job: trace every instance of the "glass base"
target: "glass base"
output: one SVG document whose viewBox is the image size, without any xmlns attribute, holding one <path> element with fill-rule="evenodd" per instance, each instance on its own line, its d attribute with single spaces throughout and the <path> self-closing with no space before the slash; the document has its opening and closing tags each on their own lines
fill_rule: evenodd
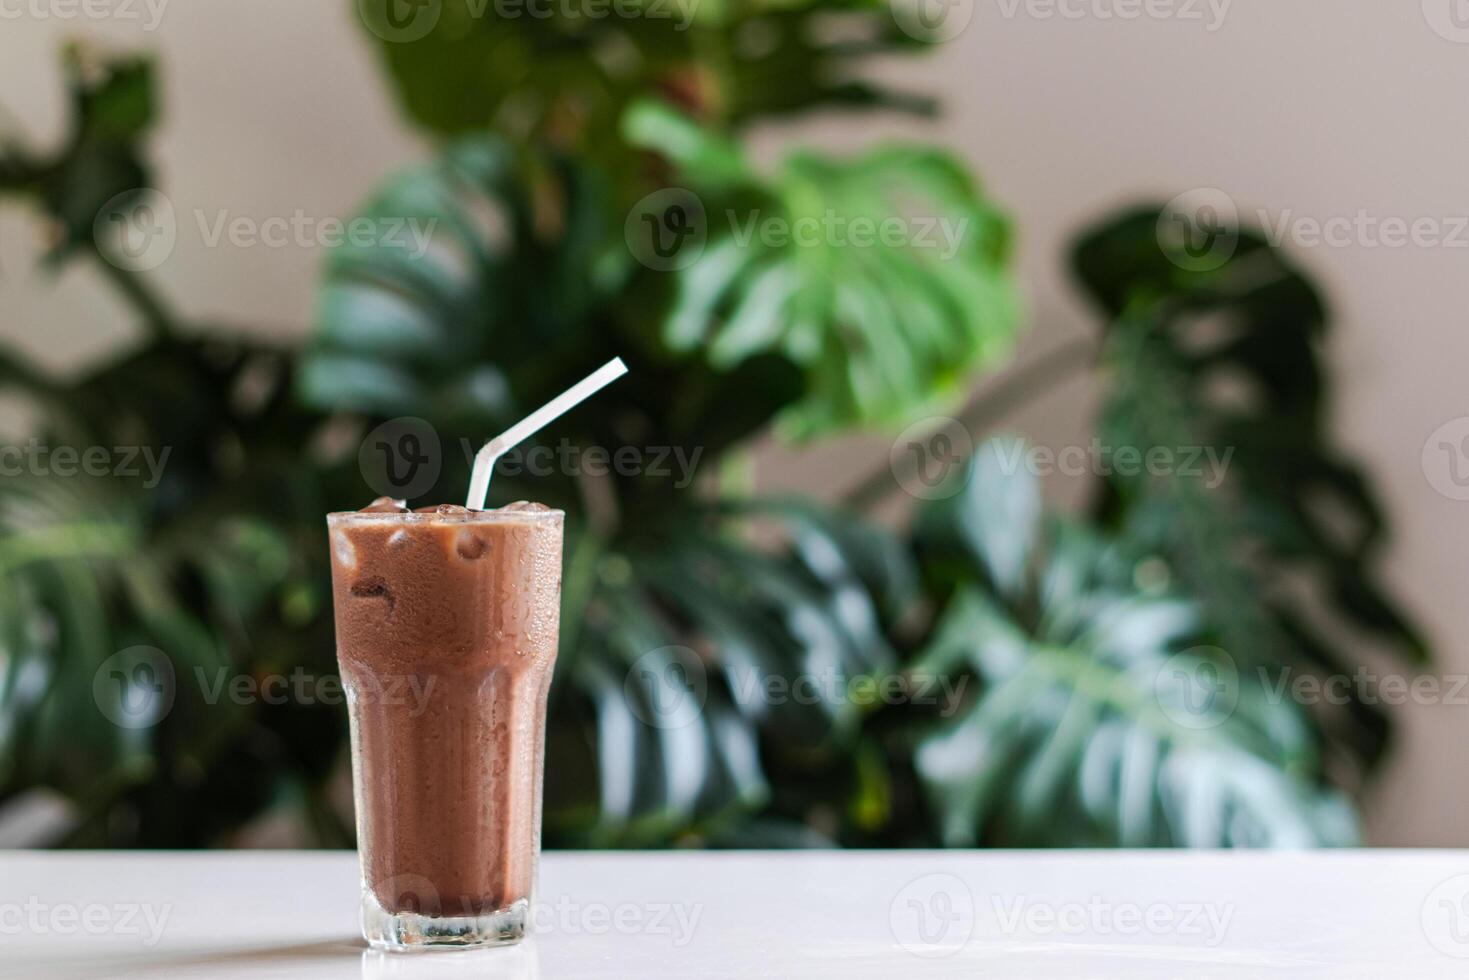
<svg viewBox="0 0 1469 980">
<path fill-rule="evenodd" d="M 361 924 L 363 936 L 373 948 L 394 951 L 424 951 L 478 948 L 518 944 L 526 935 L 528 900 L 522 899 L 503 909 L 477 916 L 433 916 L 409 912 L 393 913 L 385 910 L 369 891 L 362 897 Z"/>
</svg>

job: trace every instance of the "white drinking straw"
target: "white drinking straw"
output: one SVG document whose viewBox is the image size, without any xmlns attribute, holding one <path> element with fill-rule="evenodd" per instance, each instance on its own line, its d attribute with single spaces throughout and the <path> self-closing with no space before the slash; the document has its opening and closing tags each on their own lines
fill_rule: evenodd
<svg viewBox="0 0 1469 980">
<path fill-rule="evenodd" d="M 587 377 L 484 445 L 475 457 L 466 506 L 474 510 L 484 509 L 493 467 L 500 456 L 608 384 L 627 373 L 627 368 L 620 357 L 613 359 Z"/>
</svg>

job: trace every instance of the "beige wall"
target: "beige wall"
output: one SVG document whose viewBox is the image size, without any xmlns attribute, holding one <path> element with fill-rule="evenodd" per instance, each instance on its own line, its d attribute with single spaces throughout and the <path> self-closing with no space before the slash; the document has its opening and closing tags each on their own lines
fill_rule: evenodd
<svg viewBox="0 0 1469 980">
<path fill-rule="evenodd" d="M 1469 132 L 1461 113 L 1469 86 L 1469 44 L 1452 41 L 1451 0 L 1344 3 L 1338 0 L 1151 1 L 1150 10 L 1199 10 L 1203 19 L 1102 17 L 1133 8 L 1127 0 L 957 0 L 971 20 L 956 40 L 933 58 L 892 68 L 892 75 L 944 96 L 949 114 L 940 126 L 884 125 L 884 133 L 937 136 L 968 157 L 1016 218 L 1034 327 L 1023 348 L 1030 355 L 1093 326 L 1064 279 L 1061 261 L 1065 240 L 1082 223 L 1133 197 L 1209 186 L 1228 191 L 1244 213 L 1307 217 L 1440 218 L 1469 215 Z M 192 215 L 195 209 L 254 217 L 345 214 L 379 176 L 418 156 L 420 145 L 401 128 L 347 2 L 197 1 L 167 5 L 155 32 L 133 22 L 0 21 L 0 102 L 43 139 L 56 138 L 63 107 L 52 55 L 61 37 L 79 32 L 163 51 L 167 119 L 157 146 L 163 181 L 179 216 L 179 247 L 157 276 L 189 313 L 249 322 L 288 336 L 308 321 L 317 249 L 204 248 Z M 1469 671 L 1457 578 L 1469 549 L 1469 505 L 1436 493 L 1419 458 L 1430 432 L 1469 412 L 1462 372 L 1468 362 L 1469 248 L 1460 247 L 1309 247 L 1294 251 L 1327 287 L 1339 317 L 1329 355 L 1337 380 L 1339 437 L 1371 464 L 1397 528 L 1388 564 L 1392 583 L 1437 641 L 1443 671 Z M 0 334 L 62 369 L 72 369 L 127 339 L 130 329 L 100 283 L 76 269 L 51 282 L 26 271 L 39 247 L 36 227 L 14 205 L 0 205 Z M 1402 710 L 1402 745 L 1369 803 L 1370 838 L 1379 844 L 1469 844 L 1469 787 L 1452 765 L 1469 734 L 1469 708 L 1439 705 Z M 800 459 L 774 449 L 762 454 L 762 478 L 771 485 L 831 485 L 828 471 L 857 475 L 886 455 L 885 440 L 854 440 Z M 1055 447 L 1086 440 L 1090 387 L 1082 380 L 1050 392 L 1017 417 L 1014 428 Z M 793 136 L 853 147 L 873 131 L 834 125 L 765 135 L 763 149 Z M 23 8 L 0 0 L 0 13 Z"/>
<path fill-rule="evenodd" d="M 420 155 L 416 140 L 401 126 L 369 44 L 362 42 L 347 2 L 255 0 L 245 3 L 150 1 L 164 6 L 155 31 L 135 21 L 0 19 L 0 103 L 46 146 L 60 138 L 67 111 L 57 68 L 58 47 L 69 37 L 96 39 L 119 48 L 160 51 L 164 122 L 154 148 L 162 185 L 175 210 L 179 238 L 172 256 L 153 273 L 160 286 L 191 316 L 252 324 L 274 335 L 295 335 L 310 318 L 311 284 L 323 250 L 315 247 L 206 247 L 197 212 L 211 230 L 222 214 L 261 221 L 274 216 L 290 218 L 299 210 L 312 219 L 348 215 L 376 180 Z M 130 329 L 99 279 L 80 267 L 51 282 L 23 273 L 39 246 L 39 229 L 13 204 L 0 205 L 1 331 L 51 363 L 68 368 L 126 338 Z M 54 0 L 0 0 L 0 13 L 47 3 Z M 104 0 L 143 13 L 146 0 Z"/>
</svg>

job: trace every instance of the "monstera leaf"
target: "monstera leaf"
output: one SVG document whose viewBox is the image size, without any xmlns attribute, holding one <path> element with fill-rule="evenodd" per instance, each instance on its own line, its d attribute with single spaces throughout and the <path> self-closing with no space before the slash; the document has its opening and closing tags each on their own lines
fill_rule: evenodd
<svg viewBox="0 0 1469 980">
<path fill-rule="evenodd" d="M 665 320 L 665 339 L 676 350 L 698 352 L 716 368 L 728 369 L 759 353 L 778 352 L 799 366 L 806 375 L 807 395 L 779 418 L 789 435 L 809 436 L 856 424 L 897 423 L 953 397 L 975 370 L 1007 352 L 1017 324 L 1016 299 L 1007 273 L 1008 225 L 956 161 L 937 151 L 906 147 L 883 148 L 849 161 L 833 161 L 808 152 L 794 153 L 770 179 L 755 175 L 731 147 L 663 107 L 643 103 L 628 117 L 629 138 L 669 157 L 703 210 L 707 241 L 691 238 L 685 248 L 702 250 L 675 258 L 676 299 Z"/>
<path fill-rule="evenodd" d="M 551 779 L 548 823 L 556 840 L 597 846 L 662 844 L 692 832 L 717 841 L 766 807 L 772 795 L 771 767 L 811 766 L 849 752 L 860 732 L 864 708 L 846 697 L 790 695 L 795 681 L 884 676 L 897 665 L 884 626 L 913 596 L 913 573 L 907 556 L 892 537 L 803 503 L 782 502 L 687 514 L 661 531 L 659 542 L 613 549 L 589 559 L 583 543 L 567 575 L 569 621 L 553 699 L 551 767 L 565 773 L 589 766 L 596 772 L 596 798 L 565 799 L 573 780 Z M 782 534 L 779 548 L 757 548 L 742 540 L 752 518 L 772 523 Z M 790 836 L 792 824 L 772 824 L 767 837 L 742 830 L 744 843 L 780 844 Z M 597 571 L 583 592 L 575 565 L 590 561 Z M 585 740 L 566 737 L 579 729 Z"/>
<path fill-rule="evenodd" d="M 552 359 L 601 296 L 593 270 L 600 244 L 595 182 L 576 169 L 564 168 L 555 173 L 550 198 L 538 207 L 509 147 L 495 138 L 470 138 L 450 146 L 440 158 L 390 181 L 351 221 L 378 231 L 332 250 L 320 294 L 315 337 L 303 375 L 303 392 L 312 403 L 385 415 L 416 413 L 446 420 L 505 421 L 510 395 L 500 364 Z M 543 234 L 537 225 L 551 221 L 558 230 Z"/>
<path fill-rule="evenodd" d="M 1363 470 L 1332 443 L 1326 427 L 1329 406 L 1319 346 L 1326 332 L 1326 309 L 1313 287 L 1258 234 L 1245 229 L 1219 242 L 1210 262 L 1189 262 L 1174 254 L 1162 211 L 1145 207 L 1085 236 L 1074 251 L 1076 274 L 1109 317 L 1103 361 L 1112 379 L 1103 406 L 1103 442 L 1133 448 L 1143 457 L 1159 451 L 1178 471 L 1162 475 L 1135 468 L 1109 473 L 1099 514 L 1145 548 L 1159 550 L 1203 603 L 1211 624 L 1234 657 L 1274 667 L 1289 664 L 1350 675 L 1359 655 L 1340 650 L 1323 624 L 1333 619 L 1361 626 L 1380 644 L 1411 660 L 1422 660 L 1424 645 L 1411 623 L 1379 583 L 1377 566 L 1384 527 L 1380 505 Z M 1328 720 L 1353 761 L 1372 765 L 1382 754 L 1387 722 L 1370 706 L 1355 700 Z M 1304 579 L 1327 602 L 1324 621 L 1319 605 L 1300 601 Z M 1189 459 L 1225 464 L 1183 472 Z"/>
<path fill-rule="evenodd" d="M 660 89 L 705 113 L 737 125 L 769 115 L 832 106 L 884 106 L 922 110 L 931 105 L 860 77 L 865 63 L 881 53 L 931 48 L 900 30 L 890 7 L 879 0 L 845 0 L 835 3 L 740 0 L 715 6 L 692 0 L 639 0 L 617 4 L 614 14 L 579 3 L 539 6 L 491 5 L 475 0 L 438 0 L 420 6 L 406 23 L 391 23 L 381 16 L 383 0 L 369 0 L 359 5 L 405 110 L 415 122 L 435 133 L 452 136 L 491 131 L 573 147 L 612 171 L 632 176 L 634 157 L 616 137 L 616 127 L 627 105 Z"/>
<path fill-rule="evenodd" d="M 36 424 L 2 447 L 7 472 L 0 484 L 0 803 L 41 786 L 69 803 L 69 820 L 51 830 L 61 844 L 195 846 L 217 842 L 285 794 L 301 793 L 325 840 L 347 840 L 320 790 L 333 753 L 295 753 L 289 746 L 304 738 L 328 749 L 339 742 L 333 709 L 240 705 L 200 682 L 255 671 L 321 670 L 324 585 L 324 476 L 307 447 L 322 418 L 294 402 L 290 355 L 269 345 L 217 339 L 178 339 L 165 301 L 93 232 L 101 220 L 127 216 L 150 186 L 143 142 L 157 115 L 150 61 L 71 45 L 63 58 L 73 112 L 65 138 L 53 152 L 37 152 L 16 132 L 0 134 L 0 193 L 22 195 L 57 224 L 50 261 L 93 260 L 153 330 L 149 341 L 67 381 L 46 376 L 16 352 L 0 351 L 0 396 Z"/>
<path fill-rule="evenodd" d="M 606 215 L 600 180 L 590 168 L 563 161 L 525 164 L 499 139 L 487 136 L 456 141 L 435 160 L 392 179 L 351 220 L 382 232 L 332 250 L 320 290 L 314 336 L 304 355 L 299 383 L 306 401 L 321 408 L 381 417 L 412 416 L 429 420 L 443 436 L 444 476 L 441 500 L 459 497 L 467 476 L 466 459 L 453 449 L 456 437 L 474 442 L 502 429 L 614 355 L 626 360 L 635 379 L 560 420 L 551 439 L 609 448 L 632 443 L 664 458 L 671 452 L 710 457 L 764 429 L 774 413 L 800 395 L 801 379 L 795 367 L 775 356 L 750 358 L 731 372 L 673 357 L 658 335 L 658 297 L 632 289 L 633 255 Z M 579 491 L 560 469 L 518 492 L 574 508 Z M 649 493 L 666 505 L 671 483 L 644 472 L 632 481 L 613 475 L 621 493 Z"/>
<path fill-rule="evenodd" d="M 961 716 L 928 734 L 916 751 L 915 766 L 931 800 L 945 844 L 1180 846 L 1301 846 L 1348 843 L 1356 837 L 1351 808 L 1323 783 L 1313 730 L 1294 702 L 1271 699 L 1257 678 L 1217 648 L 1196 645 L 1206 633 L 1199 604 L 1161 585 L 1140 587 L 1140 562 L 1121 547 L 1071 523 L 1044 520 L 1033 477 L 1009 464 L 1024 447 L 993 441 L 980 448 L 964 491 L 924 513 L 919 534 L 933 567 L 943 569 L 952 591 L 931 639 L 913 669 L 936 673 L 974 671 L 984 689 Z"/>
<path fill-rule="evenodd" d="M 9 449 L 35 453 L 36 464 L 0 483 L 0 577 L 0 798 L 27 787 L 47 786 L 71 802 L 73 819 L 65 841 L 90 846 L 211 844 L 291 789 L 313 798 L 334 761 L 338 709 L 329 705 L 244 703 L 223 694 L 235 676 L 332 671 L 325 584 L 324 485 L 297 448 L 318 420 L 294 405 L 289 367 L 277 350 L 212 341 L 160 341 L 67 385 L 45 381 L 12 358 L 6 393 L 44 406 L 45 425 L 32 442 Z M 326 839 L 348 839 L 322 796 L 307 806 Z M 327 751 L 297 756 L 289 745 L 305 736 Z"/>
</svg>

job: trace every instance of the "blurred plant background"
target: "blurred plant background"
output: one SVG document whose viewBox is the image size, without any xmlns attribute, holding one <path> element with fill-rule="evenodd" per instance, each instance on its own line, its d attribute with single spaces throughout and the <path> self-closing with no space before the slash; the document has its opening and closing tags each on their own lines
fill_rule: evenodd
<svg viewBox="0 0 1469 980">
<path fill-rule="evenodd" d="M 960 162 L 934 146 L 887 144 L 841 159 L 801 147 L 762 167 L 746 151 L 752 126 L 793 113 L 936 112 L 932 101 L 870 80 L 871 59 L 918 50 L 884 4 L 862 0 L 664 4 L 670 16 L 500 18 L 445 0 L 437 29 L 412 42 L 369 31 L 408 122 L 436 138 L 436 155 L 373 192 L 360 215 L 434 224 L 426 255 L 379 243 L 341 245 L 323 267 L 311 343 L 299 348 L 261 342 L 247 324 L 185 322 L 103 231 L 155 187 L 148 149 L 161 85 L 147 56 L 68 49 L 63 60 L 72 95 L 69 139 L 44 151 L 13 130 L 0 136 L 0 189 L 50 216 L 53 263 L 94 262 L 149 323 L 151 340 L 101 369 L 65 385 L 0 351 L 0 385 L 25 408 L 43 445 L 168 448 L 160 480 L 22 473 L 0 483 L 0 808 L 43 792 L 66 801 L 67 822 L 44 843 L 91 847 L 230 846 L 265 821 L 287 821 L 307 844 L 350 845 L 345 709 L 334 703 L 216 699 L 194 678 L 335 673 L 324 513 L 368 502 L 358 447 L 386 419 L 423 418 L 443 437 L 442 474 L 414 503 L 460 500 L 468 473 L 457 439 L 492 434 L 616 353 L 634 372 L 544 437 L 588 447 L 662 447 L 699 463 L 692 487 L 673 474 L 496 476 L 493 500 L 540 499 L 569 512 L 562 649 L 552 696 L 545 835 L 549 846 L 1312 846 L 1356 841 L 1355 796 L 1382 757 L 1389 733 L 1383 714 L 1358 700 L 1312 712 L 1270 690 L 1278 673 L 1350 673 L 1362 634 L 1419 663 L 1425 646 L 1375 578 L 1385 523 L 1365 474 L 1330 442 L 1325 303 L 1288 259 L 1247 229 L 1217 261 L 1199 261 L 1199 240 L 1149 204 L 1078 231 L 1071 268 L 1097 310 L 1095 340 L 1007 372 L 1020 324 L 1005 213 Z M 1208 450 L 1229 462 L 1220 485 L 1180 472 L 1098 472 L 1086 507 L 1061 515 L 1043 506 L 1026 445 L 1003 435 L 1006 412 L 1071 371 L 1094 371 L 1104 393 L 1095 432 L 1113 450 Z M 765 433 L 798 443 L 862 428 L 894 432 L 937 414 L 955 419 L 902 443 L 845 499 L 767 499 L 751 490 L 741 461 Z M 951 255 L 913 243 L 774 242 L 739 234 L 744 221 L 829 217 L 948 221 L 967 229 Z M 671 230 L 674 208 L 703 232 L 650 262 L 638 217 Z M 164 650 L 175 681 L 107 665 L 137 645 Z M 754 697 L 803 677 L 841 679 L 842 697 Z M 150 724 L 116 725 L 116 704 L 164 699 Z M 916 502 L 896 526 L 872 515 L 907 489 Z M 983 397 L 963 398 L 985 374 L 1002 376 Z M 940 695 L 883 698 L 884 688 Z"/>
</svg>

